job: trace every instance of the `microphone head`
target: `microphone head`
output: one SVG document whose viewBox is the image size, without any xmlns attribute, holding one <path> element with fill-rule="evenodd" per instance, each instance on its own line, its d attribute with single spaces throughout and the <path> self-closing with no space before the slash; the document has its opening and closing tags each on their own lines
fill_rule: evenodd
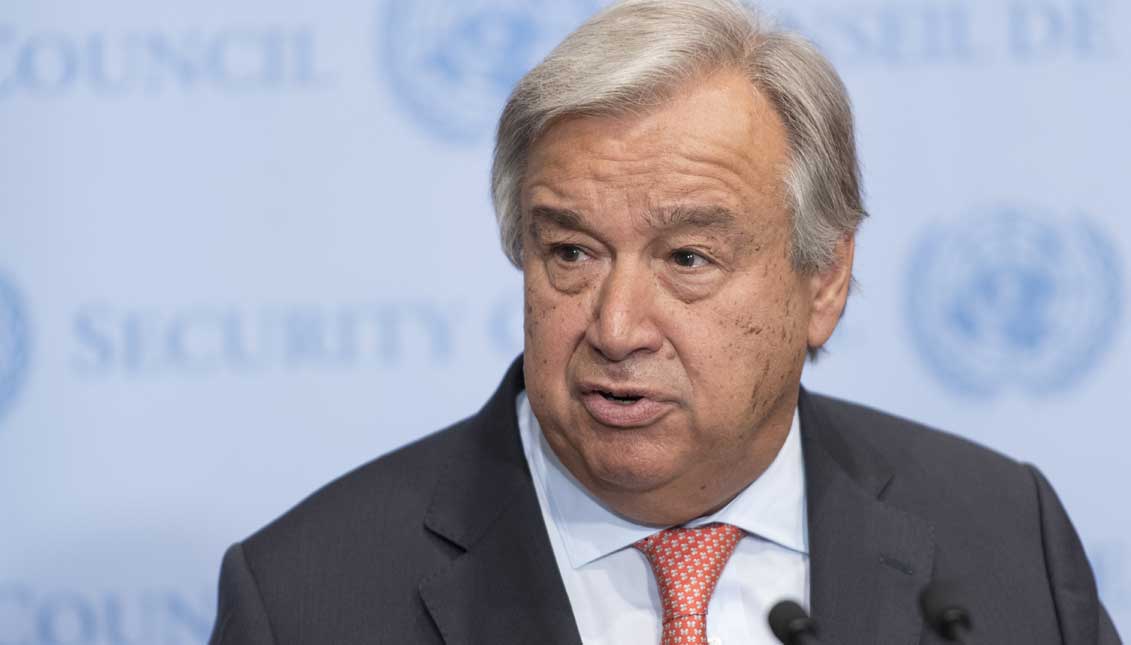
<svg viewBox="0 0 1131 645">
<path fill-rule="evenodd" d="M 795 644 L 801 635 L 815 636 L 815 622 L 798 603 L 790 600 L 783 600 L 774 605 L 768 615 L 768 622 L 772 632 L 778 640 L 787 645 Z"/>
<path fill-rule="evenodd" d="M 934 581 L 926 586 L 920 594 L 920 606 L 924 619 L 936 633 L 949 640 L 956 640 L 964 633 L 972 629 L 972 622 L 968 611 L 958 600 L 961 595 L 961 588 L 952 581 Z"/>
</svg>

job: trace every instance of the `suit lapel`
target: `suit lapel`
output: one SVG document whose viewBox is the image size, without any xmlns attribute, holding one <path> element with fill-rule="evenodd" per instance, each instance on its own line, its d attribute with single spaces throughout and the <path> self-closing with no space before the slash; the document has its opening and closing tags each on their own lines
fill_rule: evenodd
<svg viewBox="0 0 1131 645">
<path fill-rule="evenodd" d="M 811 609 L 824 641 L 843 645 L 918 644 L 924 627 L 917 606 L 918 594 L 930 579 L 934 550 L 932 528 L 926 521 L 883 503 L 884 492 L 894 483 L 892 472 L 876 451 L 864 442 L 850 440 L 825 413 L 820 400 L 802 391 L 800 408 L 807 486 L 810 550 Z"/>
<path fill-rule="evenodd" d="M 467 445 L 445 468 L 424 521 L 426 528 L 464 550 L 451 563 L 421 582 L 420 595 L 447 645 L 470 643 L 516 643 L 579 644 L 580 639 L 544 524 L 518 436 L 515 398 L 523 386 L 521 356 L 511 367 L 498 391 L 470 424 Z"/>
</svg>

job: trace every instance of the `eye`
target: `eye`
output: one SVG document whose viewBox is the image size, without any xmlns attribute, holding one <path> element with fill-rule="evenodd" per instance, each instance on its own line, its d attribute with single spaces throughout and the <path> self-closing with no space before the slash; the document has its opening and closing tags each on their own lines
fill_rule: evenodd
<svg viewBox="0 0 1131 645">
<path fill-rule="evenodd" d="M 709 265 L 710 261 L 706 259 L 703 255 L 693 251 L 685 249 L 680 249 L 672 253 L 671 258 L 678 266 L 685 268 L 700 268 Z"/>
<path fill-rule="evenodd" d="M 580 247 L 575 245 L 564 244 L 555 246 L 550 250 L 556 258 L 565 263 L 576 263 L 585 258 L 587 254 Z"/>
</svg>

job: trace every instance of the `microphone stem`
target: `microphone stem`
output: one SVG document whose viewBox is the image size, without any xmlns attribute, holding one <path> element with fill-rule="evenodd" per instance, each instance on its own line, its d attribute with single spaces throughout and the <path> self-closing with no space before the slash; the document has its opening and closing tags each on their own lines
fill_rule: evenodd
<svg viewBox="0 0 1131 645">
<path fill-rule="evenodd" d="M 959 645 L 966 645 L 966 638 L 970 632 L 963 624 L 951 624 L 948 635 L 950 641 Z"/>
</svg>

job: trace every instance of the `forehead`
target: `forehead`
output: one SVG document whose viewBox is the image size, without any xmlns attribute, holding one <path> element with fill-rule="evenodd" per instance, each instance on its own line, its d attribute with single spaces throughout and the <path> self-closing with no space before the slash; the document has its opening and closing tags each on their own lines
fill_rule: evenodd
<svg viewBox="0 0 1131 645">
<path fill-rule="evenodd" d="M 780 211 L 789 153 L 786 130 L 772 104 L 749 81 L 737 73 L 723 72 L 689 83 L 659 107 L 642 114 L 570 118 L 553 125 L 531 149 L 521 195 L 524 213 L 537 206 L 565 208 L 583 213 L 593 209 L 605 210 L 623 208 L 643 212 L 661 212 L 682 206 L 719 207 L 738 212 Z"/>
</svg>

